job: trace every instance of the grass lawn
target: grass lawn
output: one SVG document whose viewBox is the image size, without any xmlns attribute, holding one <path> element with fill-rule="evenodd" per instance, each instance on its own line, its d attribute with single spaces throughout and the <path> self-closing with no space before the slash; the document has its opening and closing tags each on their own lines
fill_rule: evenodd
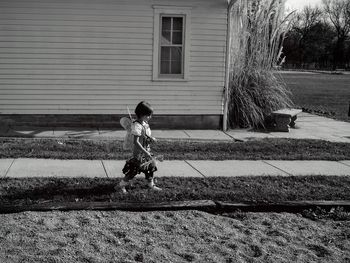
<svg viewBox="0 0 350 263">
<path fill-rule="evenodd" d="M 319 74 L 297 73 L 283 73 L 282 77 L 293 94 L 293 101 L 297 106 L 305 108 L 309 111 L 316 113 L 320 111 L 326 112 L 329 117 L 333 116 L 337 119 L 349 122 L 350 118 L 348 114 L 350 98 L 350 75 Z"/>
<path fill-rule="evenodd" d="M 17 214 L 0 215 L 0 261 L 5 263 L 16 262 L 36 263 L 41 262 L 102 262 L 209 262 L 298 262 L 302 263 L 325 262 L 350 262 L 350 220 L 336 221 L 324 219 L 320 220 L 311 220 L 298 215 L 283 213 L 255 213 L 216 215 L 196 211 L 160 212 L 152 212 L 138 213 L 115 211 L 73 211 L 71 212 L 56 212 L 46 213 L 28 212 Z"/>
<path fill-rule="evenodd" d="M 160 192 L 149 191 L 146 186 L 146 182 L 141 175 L 134 180 L 132 185 L 126 189 L 130 192 L 126 195 L 113 189 L 118 184 L 121 178 L 5 178 L 0 181 L 0 204 L 36 204 L 49 201 L 62 202 L 108 201 L 121 202 L 155 202 L 201 200 L 227 201 L 232 202 L 267 203 L 307 200 L 350 200 L 350 177 L 332 176 L 318 176 L 288 177 L 269 176 L 249 177 L 222 177 L 196 178 L 164 177 L 156 178 L 158 185 L 164 189 Z"/>
<path fill-rule="evenodd" d="M 209 142 L 187 141 L 158 141 L 152 148 L 155 154 L 163 154 L 166 160 L 204 160 L 208 159 L 213 160 L 259 160 L 263 159 L 268 160 L 346 160 L 350 159 L 349 144 L 323 141 L 319 140 L 274 139 L 263 139 L 258 141 L 236 142 Z M 42 158 L 65 159 L 112 159 L 124 160 L 130 157 L 130 153 L 122 151 L 122 141 L 103 141 L 60 139 L 42 139 L 20 138 L 0 138 L 0 158 Z"/>
</svg>

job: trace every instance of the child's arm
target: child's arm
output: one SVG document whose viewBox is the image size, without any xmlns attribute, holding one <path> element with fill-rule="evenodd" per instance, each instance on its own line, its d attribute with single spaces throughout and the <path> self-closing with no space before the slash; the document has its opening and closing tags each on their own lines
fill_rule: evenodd
<svg viewBox="0 0 350 263">
<path fill-rule="evenodd" d="M 147 157 L 152 158 L 151 154 L 142 146 L 139 140 L 140 137 L 138 136 L 134 136 L 134 145 L 144 153 Z"/>
</svg>

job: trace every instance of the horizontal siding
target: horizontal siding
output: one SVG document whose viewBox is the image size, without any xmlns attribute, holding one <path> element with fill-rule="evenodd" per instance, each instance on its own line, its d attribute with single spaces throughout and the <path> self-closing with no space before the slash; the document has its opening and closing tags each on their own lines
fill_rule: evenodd
<svg viewBox="0 0 350 263">
<path fill-rule="evenodd" d="M 109 65 L 89 64 L 81 65 L 67 64 L 61 65 L 63 64 L 27 64 L 19 63 L 17 64 L 0 64 L 0 71 L 4 73 L 4 70 L 11 70 L 15 69 L 16 71 L 21 72 L 21 70 L 29 70 L 27 69 L 33 70 L 37 69 L 41 70 L 45 67 L 45 70 L 113 70 L 117 71 L 128 70 L 136 70 L 134 71 L 140 70 L 151 71 L 152 69 L 151 67 L 147 68 L 141 65 Z M 210 72 L 219 72 L 223 74 L 221 68 L 204 65 L 199 65 L 201 66 L 192 67 L 191 72 L 205 73 Z"/>
<path fill-rule="evenodd" d="M 68 94 L 77 90 L 84 90 L 88 93 L 92 90 L 98 91 L 102 90 L 112 90 L 116 92 L 121 91 L 125 91 L 129 90 L 134 93 L 135 91 L 144 92 L 152 91 L 169 93 L 181 91 L 181 92 L 193 92 L 192 96 L 195 95 L 199 92 L 209 92 L 213 93 L 222 92 L 219 85 L 216 87 L 209 83 L 204 82 L 196 84 L 192 84 L 191 86 L 177 86 L 173 84 L 158 82 L 151 86 L 146 86 L 141 82 L 135 82 L 132 86 L 130 82 L 122 87 L 117 87 L 112 84 L 99 84 L 99 88 L 97 90 L 95 84 L 88 82 L 88 84 L 78 83 L 69 84 L 65 83 L 62 84 L 52 83 L 49 90 L 45 84 L 36 83 L 34 84 L 25 84 L 27 85 L 13 83 L 9 84 L 2 83 L 2 87 L 1 92 L 7 92 L 7 95 L 9 90 L 21 90 L 25 91 L 36 90 L 45 90 L 48 92 L 56 90 L 69 90 L 64 92 Z"/>
<path fill-rule="evenodd" d="M 73 25 L 69 26 L 49 26 L 45 25 L 39 26 L 32 26 L 24 24 L 12 25 L 5 25 L 1 26 L 1 30 L 6 32 L 11 31 L 39 31 L 43 33 L 47 31 L 56 32 L 76 32 L 78 33 L 93 32 L 95 31 L 105 33 L 127 33 L 127 34 L 131 33 L 152 34 L 153 31 L 152 28 L 143 28 L 141 31 L 139 28 L 123 27 L 93 27 L 95 26 L 87 27 L 81 27 Z"/>
<path fill-rule="evenodd" d="M 82 108 L 80 107 L 76 109 L 72 107 L 67 108 L 63 105 L 49 109 L 48 107 L 36 108 L 30 106 L 25 108 L 15 105 L 15 107 L 6 107 L 6 112 L 20 111 L 20 114 L 113 114 L 117 115 L 121 114 L 128 115 L 126 108 L 126 106 L 121 108 L 108 108 L 104 109 L 96 108 L 89 106 Z M 208 115 L 208 111 L 215 111 L 216 107 L 212 108 L 196 109 L 191 108 L 187 108 L 181 107 L 186 110 L 186 113 L 181 113 L 181 115 Z M 178 107 L 174 109 L 161 108 L 160 106 L 156 108 L 160 114 L 165 115 L 179 115 L 178 111 Z M 4 107 L 0 107 L 0 112 L 3 112 Z M 5 114 L 13 114 L 11 113 L 2 113 Z"/>
<path fill-rule="evenodd" d="M 146 76 L 134 75 L 129 73 L 129 75 L 100 74 L 96 75 L 86 74 L 82 74 L 80 75 L 76 74 L 64 75 L 66 74 L 46 75 L 35 75 L 31 74 L 23 75 L 18 74 L 18 75 L 14 74 L 8 75 L 0 75 L 0 82 L 3 80 L 20 79 L 31 80 L 29 79 L 38 80 L 80 80 L 84 78 L 86 80 L 102 80 L 117 81 L 128 80 L 131 78 L 136 81 L 142 81 L 146 82 L 151 80 L 150 76 Z M 218 82 L 222 79 L 219 77 L 213 77 L 209 76 L 205 77 L 199 76 L 195 76 L 191 75 L 190 78 L 194 81 L 205 81 Z"/>
<path fill-rule="evenodd" d="M 46 85 L 49 90 L 51 85 L 72 85 L 70 86 L 79 85 L 89 85 L 93 86 L 97 88 L 104 85 L 111 85 L 118 89 L 118 87 L 123 86 L 131 87 L 132 86 L 137 86 L 141 87 L 146 85 L 144 80 L 130 80 L 132 79 L 117 82 L 114 80 L 89 80 L 85 79 L 81 80 L 61 79 L 62 80 L 54 79 L 18 79 L 14 77 L 10 79 L 0 79 L 0 85 L 14 85 L 12 84 L 21 85 Z M 191 81 L 191 83 L 187 83 L 184 85 L 178 84 L 180 85 L 173 87 L 180 90 L 180 88 L 188 89 L 192 88 L 193 85 L 198 86 L 206 87 L 209 89 L 216 89 L 220 88 L 221 92 L 224 82 L 210 81 L 205 81 L 201 79 L 200 81 Z M 167 81 L 161 82 L 162 81 L 152 84 L 152 86 L 174 86 L 174 84 L 169 84 Z M 162 95 L 167 93 L 162 93 Z"/>
<path fill-rule="evenodd" d="M 60 58 L 54 60 L 50 58 L 44 58 L 40 59 L 34 58 L 25 58 L 27 59 L 19 58 L 15 59 L 10 57 L 1 58 L 1 64 L 6 66 L 7 65 L 62 65 L 83 65 L 81 66 L 95 65 L 102 66 L 100 65 L 123 66 L 131 66 L 129 65 L 151 67 L 153 63 L 149 61 L 135 60 L 120 60 L 116 61 L 112 59 L 91 59 L 79 58 L 79 60 L 72 55 L 65 58 Z M 197 57 L 193 58 L 192 56 L 191 66 L 196 67 L 211 67 L 222 68 L 222 62 L 215 58 L 212 59 L 218 61 L 214 61 L 210 60 L 210 57 Z M 208 63 L 202 63 L 206 61 Z"/>
<path fill-rule="evenodd" d="M 37 48 L 56 49 L 60 48 L 63 49 L 76 50 L 76 49 L 84 51 L 89 50 L 97 50 L 101 49 L 116 50 L 149 50 L 152 46 L 151 42 L 147 43 L 140 43 L 134 44 L 136 43 L 123 44 L 117 43 L 113 44 L 107 43 L 85 43 L 79 42 L 81 43 L 53 42 L 30 41 L 24 42 L 10 42 L 0 41 L 0 48 L 26 49 Z M 210 51 L 214 47 L 205 47 L 200 51 Z"/>
<path fill-rule="evenodd" d="M 3 26 L 0 32 L 1 39 L 5 37 L 30 37 L 34 38 L 41 37 L 52 37 L 68 39 L 75 38 L 81 38 L 85 40 L 98 38 L 97 39 L 103 38 L 106 39 L 121 39 L 125 36 L 125 32 L 102 32 L 98 31 L 98 32 L 89 31 L 85 32 L 79 31 L 73 32 L 75 31 L 56 31 L 48 30 L 44 31 L 44 30 L 39 31 L 35 30 L 28 30 L 24 31 L 20 29 L 16 31 L 13 26 L 11 30 L 5 30 Z M 144 39 L 149 37 L 149 33 L 129 32 L 128 35 L 128 39 Z M 209 36 L 209 40 L 213 38 Z"/>
<path fill-rule="evenodd" d="M 152 45 L 152 41 L 150 39 L 138 38 L 134 38 L 130 37 L 126 39 L 115 37 L 114 38 L 110 37 L 96 37 L 94 38 L 90 36 L 88 37 L 74 37 L 52 36 L 1 36 L 1 41 L 2 45 L 0 47 L 5 46 L 9 43 L 13 43 L 28 44 L 24 47 L 30 46 L 34 43 L 41 43 L 45 44 L 47 43 L 52 44 L 52 43 L 56 44 L 56 42 L 59 46 L 62 44 L 73 44 L 77 43 L 82 44 L 80 43 L 89 44 L 113 44 L 112 48 L 117 49 L 120 47 L 114 45 L 126 44 L 131 45 L 135 44 L 140 45 L 146 45 L 146 50 L 148 45 Z M 9 47 L 13 47 L 12 45 Z"/>
<path fill-rule="evenodd" d="M 73 101 L 82 95 L 70 95 L 68 99 L 62 97 L 67 95 L 62 95 L 52 94 L 58 99 L 51 99 L 49 100 L 44 98 L 40 99 L 36 98 L 39 96 L 31 95 L 23 95 L 23 99 L 20 100 L 16 99 L 12 99 L 12 96 L 1 95 L 5 97 L 0 99 L 1 103 L 1 107 L 18 104 L 23 105 L 31 105 L 36 107 L 46 105 L 52 105 L 56 107 L 56 109 L 60 105 L 93 105 L 97 108 L 101 107 L 105 107 L 113 105 L 112 109 L 119 108 L 126 109 L 125 105 L 129 105 L 130 108 L 135 97 L 138 99 L 144 99 L 151 100 L 152 98 L 151 96 L 143 95 L 138 94 L 131 94 L 125 95 L 121 94 L 117 95 L 106 95 L 102 96 L 96 95 L 87 95 L 83 102 L 81 99 L 77 102 Z M 181 105 L 186 108 L 185 105 L 194 109 L 205 108 L 200 102 L 202 101 L 206 103 L 206 107 L 216 106 L 221 100 L 220 94 L 209 94 L 213 97 L 209 100 L 206 98 L 209 96 L 202 96 L 198 99 L 203 99 L 200 101 L 198 100 L 190 104 L 191 100 L 190 96 L 186 96 L 180 95 L 177 96 L 172 94 L 171 96 L 175 99 L 167 104 L 163 101 L 159 101 L 159 105 Z M 116 100 L 123 100 L 123 103 L 119 103 L 117 106 L 114 102 Z M 154 110 L 158 112 L 158 107 Z M 181 100 L 179 103 L 175 100 Z M 51 95 L 45 95 L 48 97 Z"/>
<path fill-rule="evenodd" d="M 119 90 L 105 88 L 97 90 L 93 89 L 54 89 L 46 90 L 45 96 L 50 96 L 55 95 L 64 96 L 68 94 L 69 96 L 80 95 L 78 96 L 85 95 L 89 96 L 92 95 L 100 97 L 105 96 L 121 96 L 125 97 L 128 96 L 131 98 L 136 95 L 149 96 L 149 91 L 156 92 L 161 92 L 165 90 L 162 87 L 144 90 L 139 90 L 141 89 L 135 87 L 134 89 L 117 89 Z M 36 96 L 40 95 L 40 98 L 42 98 L 43 89 L 37 88 L 27 89 L 13 88 L 11 89 L 2 89 L 0 92 L 1 99 L 17 99 L 16 95 L 31 96 Z M 178 90 L 170 89 L 166 91 L 169 96 L 174 96 L 175 98 L 181 96 L 185 97 L 189 97 L 197 95 L 198 90 L 182 90 L 180 94 Z M 204 100 L 212 99 L 212 96 L 221 99 L 221 93 L 209 90 L 201 91 Z M 207 97 L 210 96 L 210 98 Z M 57 97 L 54 98 L 57 99 Z"/>
<path fill-rule="evenodd" d="M 211 0 L 176 0 L 176 6 L 191 6 L 191 37 L 189 82 L 152 81 L 153 31 L 153 5 L 174 5 L 174 1 L 166 0 L 78 0 L 1 0 L 0 5 L 0 113 L 5 114 L 19 113 L 36 114 L 126 114 L 126 104 L 131 108 L 141 100 L 147 99 L 159 113 L 166 114 L 222 114 L 222 96 L 225 70 L 226 12 L 225 1 Z"/>
<path fill-rule="evenodd" d="M 118 78 L 122 76 L 136 76 L 149 78 L 151 71 L 141 70 L 143 71 L 133 70 L 134 71 L 128 70 L 68 70 L 49 70 L 45 69 L 35 70 L 21 69 L 23 70 L 17 70 L 18 73 L 13 74 L 13 69 L 1 70 L 0 68 L 0 79 L 12 77 L 14 75 L 20 78 L 26 78 L 31 75 L 34 78 L 40 77 L 44 75 L 48 77 L 59 77 L 63 76 L 67 77 L 68 76 L 72 78 L 79 78 L 83 75 L 87 74 L 93 78 L 101 77 L 104 78 L 109 78 L 116 77 Z M 194 78 L 204 76 L 216 79 L 217 78 L 221 79 L 224 75 L 220 72 L 211 72 L 205 71 L 207 72 L 191 72 L 191 76 Z"/>
<path fill-rule="evenodd" d="M 145 55 L 138 55 L 130 54 L 131 50 L 127 50 L 122 54 L 118 55 L 98 54 L 92 54 L 85 50 L 85 52 L 80 49 L 79 54 L 73 53 L 71 48 L 65 53 L 54 53 L 58 51 L 54 49 L 53 53 L 48 52 L 42 55 L 39 53 L 23 53 L 17 54 L 16 52 L 4 54 L 0 54 L 1 63 L 22 63 L 40 63 L 40 61 L 45 62 L 51 64 L 55 64 L 65 62 L 75 64 L 85 63 L 86 64 L 97 63 L 102 64 L 107 63 L 116 64 L 114 65 L 135 64 L 131 61 L 140 61 L 139 65 L 151 65 L 152 61 L 149 60 L 149 56 Z M 205 64 L 212 65 L 217 65 L 219 62 L 222 67 L 222 58 L 217 56 L 222 52 L 197 52 L 193 51 L 190 60 L 192 62 L 209 62 Z M 109 52 L 105 50 L 101 52 Z M 115 52 L 120 54 L 120 51 Z M 212 53 L 210 55 L 205 53 Z M 209 63 L 213 61 L 213 64 Z M 131 62 L 124 62 L 129 61 Z"/>
<path fill-rule="evenodd" d="M 19 101 L 18 104 L 14 103 L 10 105 L 5 105 L 1 104 L 0 109 L 8 108 L 14 110 L 17 108 L 24 110 L 29 110 L 33 109 L 40 110 L 45 114 L 45 109 L 53 110 L 56 109 L 63 109 L 67 111 L 71 109 L 77 110 L 79 109 L 83 110 L 87 113 L 92 114 L 86 111 L 93 109 L 94 110 L 108 110 L 108 112 L 115 112 L 119 111 L 123 113 L 127 113 L 127 105 L 130 109 L 130 105 L 135 101 L 126 101 L 122 104 L 115 105 L 112 100 L 108 103 L 104 102 L 103 104 L 89 104 L 94 101 L 89 101 L 85 100 L 84 103 L 67 103 L 69 102 L 61 103 L 48 103 L 46 104 L 39 101 L 36 103 L 33 102 L 32 104 L 26 103 Z M 174 111 L 178 110 L 179 103 L 184 110 L 193 112 L 197 110 L 202 112 L 206 110 L 214 110 L 217 106 L 215 103 L 213 104 L 202 105 L 197 103 L 193 105 L 186 102 L 173 103 L 171 104 L 160 101 L 155 109 L 154 113 L 158 113 L 162 114 L 168 110 Z"/>
</svg>

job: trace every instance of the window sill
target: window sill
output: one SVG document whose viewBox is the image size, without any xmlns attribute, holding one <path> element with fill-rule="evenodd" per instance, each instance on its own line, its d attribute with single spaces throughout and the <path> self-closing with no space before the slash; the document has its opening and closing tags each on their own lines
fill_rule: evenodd
<svg viewBox="0 0 350 263">
<path fill-rule="evenodd" d="M 164 77 L 166 78 L 156 78 L 152 79 L 152 81 L 157 82 L 187 82 L 190 80 L 186 78 L 168 78 Z"/>
</svg>

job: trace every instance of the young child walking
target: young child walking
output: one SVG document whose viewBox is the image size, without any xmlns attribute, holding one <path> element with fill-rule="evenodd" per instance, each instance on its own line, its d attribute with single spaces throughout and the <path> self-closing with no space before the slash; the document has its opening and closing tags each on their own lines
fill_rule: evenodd
<svg viewBox="0 0 350 263">
<path fill-rule="evenodd" d="M 122 170 L 125 176 L 122 180 L 119 185 L 120 188 L 123 193 L 127 193 L 126 187 L 135 176 L 141 172 L 145 174 L 145 177 L 148 183 L 148 187 L 153 190 L 159 191 L 162 189 L 155 185 L 154 180 L 154 173 L 157 169 L 155 162 L 151 162 L 147 165 L 141 165 L 146 162 L 152 160 L 150 144 L 157 140 L 151 136 L 151 131 L 150 127 L 148 123 L 152 116 L 153 110 L 150 104 L 146 101 L 142 101 L 136 106 L 135 112 L 137 119 L 131 125 L 131 132 L 133 136 L 133 156 L 131 159 L 127 160 L 125 165 Z"/>
</svg>

